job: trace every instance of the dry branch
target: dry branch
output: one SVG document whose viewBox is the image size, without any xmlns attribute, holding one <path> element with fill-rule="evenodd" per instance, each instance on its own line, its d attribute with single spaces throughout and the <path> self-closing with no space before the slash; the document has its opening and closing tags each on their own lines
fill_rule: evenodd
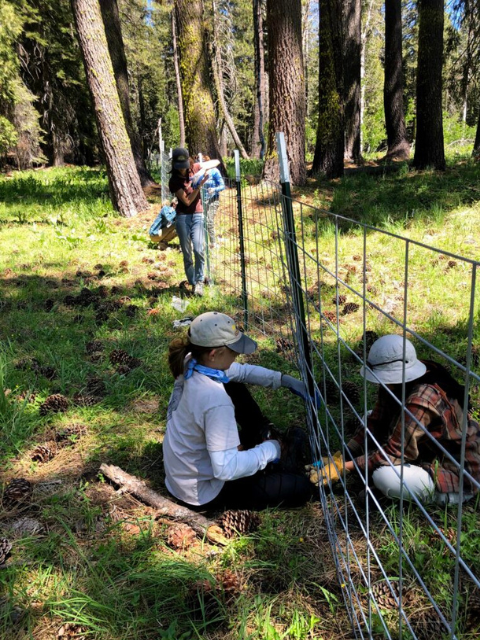
<svg viewBox="0 0 480 640">
<path fill-rule="evenodd" d="M 102 463 L 99 471 L 107 478 L 121 487 L 123 491 L 133 494 L 135 497 L 158 510 L 158 515 L 165 515 L 177 521 L 183 522 L 191 526 L 201 537 L 206 536 L 208 540 L 217 544 L 227 544 L 227 540 L 223 535 L 221 528 L 213 521 L 206 518 L 205 517 L 162 496 L 148 487 L 145 482 L 127 473 L 120 468 L 115 466 Z"/>
</svg>

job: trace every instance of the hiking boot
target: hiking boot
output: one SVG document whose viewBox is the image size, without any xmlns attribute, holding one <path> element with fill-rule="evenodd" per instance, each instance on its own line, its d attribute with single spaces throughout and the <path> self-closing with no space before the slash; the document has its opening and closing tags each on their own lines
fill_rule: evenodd
<svg viewBox="0 0 480 640">
<path fill-rule="evenodd" d="M 204 293 L 204 287 L 203 282 L 197 282 L 194 287 L 194 295 L 200 297 L 202 297 Z"/>
</svg>

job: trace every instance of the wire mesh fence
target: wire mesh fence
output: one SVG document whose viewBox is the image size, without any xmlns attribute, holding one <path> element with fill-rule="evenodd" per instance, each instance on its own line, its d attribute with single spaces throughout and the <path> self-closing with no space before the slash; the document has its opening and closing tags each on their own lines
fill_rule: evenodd
<svg viewBox="0 0 480 640">
<path fill-rule="evenodd" d="M 249 184 L 238 176 L 226 186 L 215 222 L 219 245 L 207 250 L 207 275 L 227 294 L 237 300 L 245 328 L 274 340 L 278 352 L 295 364 L 313 394 L 306 411 L 314 461 L 323 460 L 329 471 L 317 471 L 320 498 L 339 583 L 355 637 L 416 638 L 480 638 L 480 520 L 478 513 L 480 434 L 469 407 L 470 395 L 478 400 L 479 371 L 477 270 L 480 263 L 318 208 L 290 196 L 285 184 Z M 392 387 L 379 378 L 368 359 L 370 347 L 381 335 L 396 334 L 412 341 L 428 371 L 439 362 L 459 384 L 454 397 L 441 394 L 429 378 L 427 387 L 434 392 L 425 406 L 414 394 L 419 390 L 409 381 L 406 363 L 401 364 L 401 382 Z M 420 468 L 430 480 L 417 491 L 415 471 Z M 372 384 L 359 374 L 364 366 L 378 384 Z M 390 476 L 387 489 L 379 479 L 381 474 Z M 443 410 L 449 410 L 449 431 Z M 415 450 L 422 465 L 411 456 Z M 405 339 L 402 357 L 406 361 Z"/>
</svg>

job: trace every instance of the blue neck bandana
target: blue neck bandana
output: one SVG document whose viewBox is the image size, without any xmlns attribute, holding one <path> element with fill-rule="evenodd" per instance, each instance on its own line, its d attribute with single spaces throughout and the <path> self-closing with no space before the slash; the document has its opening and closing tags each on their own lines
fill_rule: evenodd
<svg viewBox="0 0 480 640">
<path fill-rule="evenodd" d="M 208 377 L 217 382 L 222 383 L 228 383 L 229 379 L 223 370 L 214 369 L 200 364 L 193 358 L 191 358 L 187 365 L 187 369 L 184 375 L 185 380 L 188 380 L 193 374 L 194 370 Z"/>
</svg>

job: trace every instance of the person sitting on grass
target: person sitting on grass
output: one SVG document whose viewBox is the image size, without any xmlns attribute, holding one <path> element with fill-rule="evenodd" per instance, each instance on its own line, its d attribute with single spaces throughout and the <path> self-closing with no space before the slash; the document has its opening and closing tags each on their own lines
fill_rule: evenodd
<svg viewBox="0 0 480 640">
<path fill-rule="evenodd" d="M 297 451 L 292 447 L 282 455 L 282 445 L 274 436 L 271 423 L 263 414 L 244 383 L 273 388 L 285 387 L 304 398 L 307 392 L 304 383 L 290 376 L 258 366 L 235 363 L 238 354 L 251 354 L 258 348 L 255 342 L 237 329 L 232 318 L 220 312 L 207 312 L 196 317 L 191 324 L 186 337 L 173 340 L 169 347 L 169 366 L 175 381 L 167 412 L 167 426 L 163 446 L 167 489 L 176 499 L 190 507 L 203 509 L 244 508 L 259 510 L 269 507 L 295 507 L 303 505 L 311 496 L 311 485 L 304 471 L 304 460 L 297 459 L 305 442 L 299 444 L 297 431 Z"/>
<path fill-rule="evenodd" d="M 343 468 L 348 472 L 358 467 L 362 474 L 367 467 L 377 491 L 386 496 L 399 499 L 401 490 L 402 432 L 404 457 L 403 474 L 405 499 L 410 499 L 412 494 L 422 502 L 435 502 L 439 504 L 458 503 L 460 499 L 460 465 L 462 444 L 463 410 L 465 388 L 457 382 L 443 366 L 431 360 L 419 361 L 412 342 L 398 335 L 387 335 L 377 339 L 370 349 L 366 366 L 359 373 L 369 381 L 380 385 L 376 404 L 367 421 L 368 455 L 360 455 L 364 450 L 365 430 L 362 426 L 346 446 L 352 460 L 344 461 L 340 453 L 334 454 L 334 463 L 329 463 L 319 472 L 324 481 L 337 480 Z M 477 493 L 480 480 L 480 426 L 468 412 L 466 423 L 465 466 L 463 502 L 469 500 Z M 405 380 L 405 394 L 404 427 L 402 427 L 402 376 Z"/>
</svg>

